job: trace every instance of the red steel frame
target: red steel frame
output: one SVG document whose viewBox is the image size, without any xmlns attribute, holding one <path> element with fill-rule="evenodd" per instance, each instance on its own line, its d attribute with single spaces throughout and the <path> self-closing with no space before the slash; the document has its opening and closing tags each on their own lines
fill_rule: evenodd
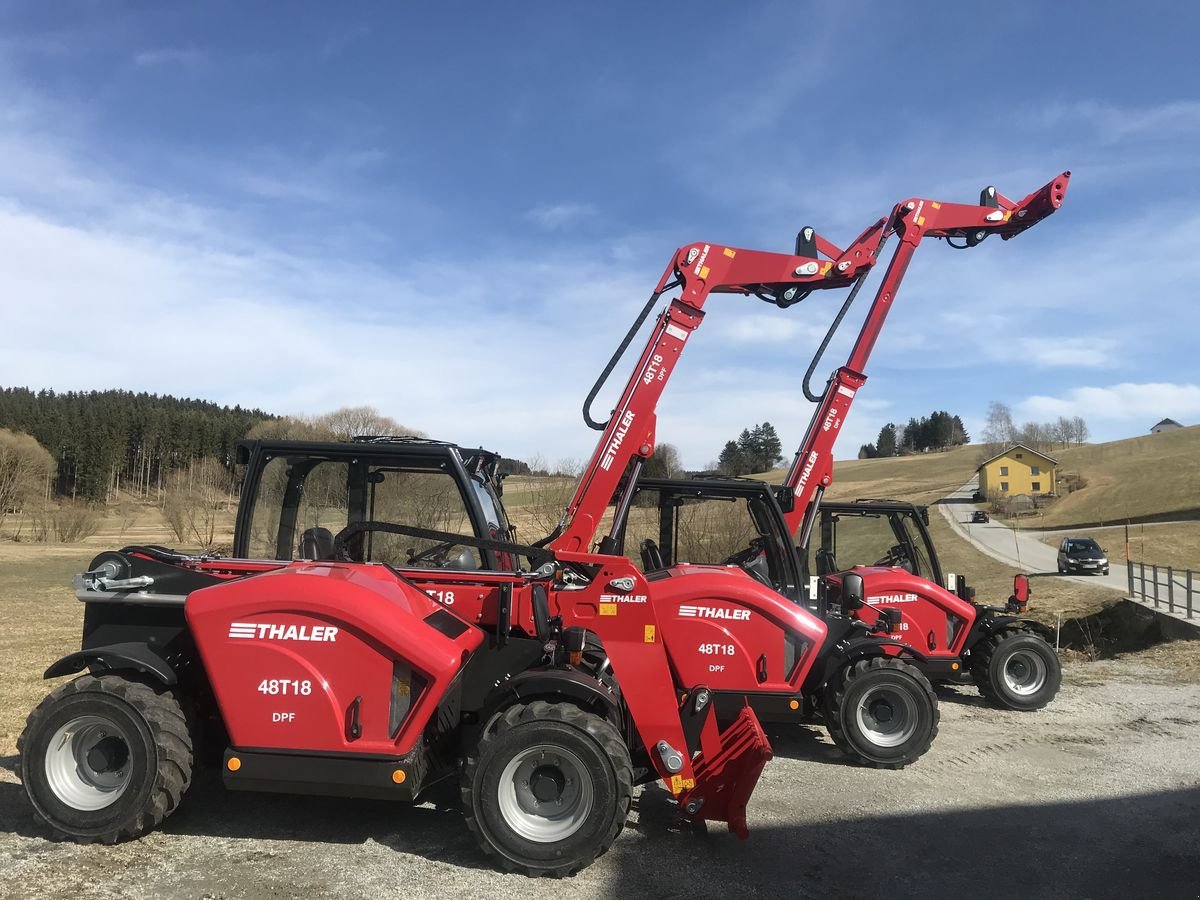
<svg viewBox="0 0 1200 900">
<path fill-rule="evenodd" d="M 549 545 L 555 551 L 586 552 L 631 460 L 653 455 L 656 437 L 655 408 L 690 335 L 702 324 L 704 303 L 711 293 L 751 294 L 768 285 L 777 290 L 789 285 L 808 290 L 848 287 L 874 267 L 882 242 L 893 233 L 900 238 L 848 360 L 830 379 L 785 481 L 797 498 L 787 521 L 793 532 L 806 517 L 813 496 L 833 482 L 833 447 L 854 397 L 866 380 L 865 367 L 915 250 L 924 238 L 961 238 L 973 244 L 994 233 L 1007 241 L 1060 208 L 1071 176 L 1065 172 L 1016 203 L 994 191 L 995 207 L 947 203 L 913 197 L 896 205 L 889 216 L 871 225 L 845 251 L 816 234 L 812 239 L 824 259 L 741 249 L 707 243 L 692 243 L 679 249 L 661 277 L 656 292 L 663 293 L 677 283 L 681 291 L 661 314 L 564 513 L 561 532 Z"/>
</svg>

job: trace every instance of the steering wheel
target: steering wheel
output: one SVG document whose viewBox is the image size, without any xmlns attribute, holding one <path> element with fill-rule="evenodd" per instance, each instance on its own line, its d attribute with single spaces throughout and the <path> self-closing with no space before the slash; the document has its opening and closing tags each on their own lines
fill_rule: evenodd
<svg viewBox="0 0 1200 900">
<path fill-rule="evenodd" d="M 736 565 L 753 578 L 768 587 L 772 587 L 767 561 L 764 556 L 766 541 L 761 538 L 753 538 L 748 547 L 733 554 L 724 561 L 723 565 Z"/>
<path fill-rule="evenodd" d="M 752 561 L 762 553 L 764 548 L 764 543 L 762 539 L 757 537 L 752 539 L 747 547 L 731 555 L 723 561 L 722 565 L 735 565 L 743 567 Z"/>
<path fill-rule="evenodd" d="M 433 545 L 415 553 L 410 551 L 407 563 L 409 565 L 416 565 L 422 562 L 430 562 L 434 568 L 443 568 L 447 566 L 450 556 L 450 550 L 458 545 L 453 542 L 444 542 Z"/>
<path fill-rule="evenodd" d="M 816 551 L 817 568 L 819 574 L 831 574 L 839 571 L 834 552 L 832 550 L 822 547 Z"/>
<path fill-rule="evenodd" d="M 891 547 L 884 556 L 872 565 L 876 566 L 899 567 L 907 571 L 912 574 L 912 562 L 908 555 L 905 546 L 898 544 Z"/>
<path fill-rule="evenodd" d="M 333 539 L 333 557 L 348 562 L 356 562 L 355 554 L 362 557 L 363 535 L 372 531 L 384 530 L 392 523 L 369 521 L 351 523 L 336 534 Z M 459 545 L 454 542 L 442 542 L 430 546 L 416 553 L 411 553 L 405 565 L 416 565 L 425 561 L 435 568 L 444 568 L 451 567 L 453 558 L 450 550 Z"/>
</svg>

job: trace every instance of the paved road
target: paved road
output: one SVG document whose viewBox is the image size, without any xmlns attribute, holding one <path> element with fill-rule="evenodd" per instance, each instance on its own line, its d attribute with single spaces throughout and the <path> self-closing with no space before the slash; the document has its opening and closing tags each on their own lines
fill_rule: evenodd
<svg viewBox="0 0 1200 900">
<path fill-rule="evenodd" d="M 1064 576 L 1057 573 L 1057 551 L 1054 545 L 1043 543 L 1035 533 L 1014 530 L 995 520 L 985 524 L 972 524 L 968 521 L 976 508 L 971 499 L 977 488 L 977 479 L 972 480 L 945 498 L 938 505 L 938 509 L 956 531 L 984 553 L 1018 570 L 1033 574 L 1070 578 L 1077 582 L 1094 586 L 1098 584 L 1128 593 L 1128 580 L 1125 565 L 1119 554 L 1112 563 L 1109 576 L 1097 575 Z"/>
<path fill-rule="evenodd" d="M 214 771 L 205 771 L 163 830 L 131 843 L 108 847 L 52 843 L 34 826 L 10 759 L 0 758 L 0 897 L 249 900 L 470 897 L 686 900 L 873 897 L 905 898 L 1130 897 L 1195 898 L 1200 885 L 1200 792 L 1200 689 L 1134 658 L 1066 666 L 1063 692 L 1046 710 L 1028 715 L 991 709 L 969 688 L 943 692 L 941 731 L 928 755 L 900 773 L 847 766 L 820 730 L 800 727 L 771 735 L 777 758 L 768 764 L 749 807 L 751 838 L 741 843 L 717 826 L 706 836 L 673 830 L 671 807 L 662 789 L 643 790 L 627 827 L 610 852 L 573 879 L 554 883 L 498 874 L 475 848 L 453 803 L 413 807 L 374 802 L 224 792 Z"/>
</svg>

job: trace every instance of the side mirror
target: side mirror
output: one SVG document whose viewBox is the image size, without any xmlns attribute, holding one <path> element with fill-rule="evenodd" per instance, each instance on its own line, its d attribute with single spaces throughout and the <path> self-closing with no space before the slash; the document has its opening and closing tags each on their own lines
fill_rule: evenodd
<svg viewBox="0 0 1200 900">
<path fill-rule="evenodd" d="M 864 605 L 864 598 L 865 590 L 862 576 L 852 572 L 842 574 L 841 597 L 844 608 L 848 610 L 856 609 Z"/>
<path fill-rule="evenodd" d="M 1014 576 L 1014 585 L 1012 601 L 1022 612 L 1029 603 L 1030 589 L 1029 577 L 1024 574 L 1018 574 Z"/>
</svg>

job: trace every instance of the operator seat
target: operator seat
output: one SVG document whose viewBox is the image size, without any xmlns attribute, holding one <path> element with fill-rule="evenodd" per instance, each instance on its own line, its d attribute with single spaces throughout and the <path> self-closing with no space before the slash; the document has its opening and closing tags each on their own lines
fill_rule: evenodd
<svg viewBox="0 0 1200 900">
<path fill-rule="evenodd" d="M 835 573 L 839 571 L 833 551 L 823 546 L 816 551 L 816 557 L 817 571 L 818 575 L 825 575 Z"/>
<path fill-rule="evenodd" d="M 656 543 L 651 539 L 645 539 L 640 546 L 641 557 L 643 564 L 643 570 L 647 572 L 660 570 L 666 567 L 660 550 Z"/>
<path fill-rule="evenodd" d="M 300 557 L 304 559 L 319 560 L 330 560 L 334 558 L 334 539 L 330 530 L 322 527 L 314 527 L 306 530 L 302 533 L 300 540 Z"/>
</svg>

